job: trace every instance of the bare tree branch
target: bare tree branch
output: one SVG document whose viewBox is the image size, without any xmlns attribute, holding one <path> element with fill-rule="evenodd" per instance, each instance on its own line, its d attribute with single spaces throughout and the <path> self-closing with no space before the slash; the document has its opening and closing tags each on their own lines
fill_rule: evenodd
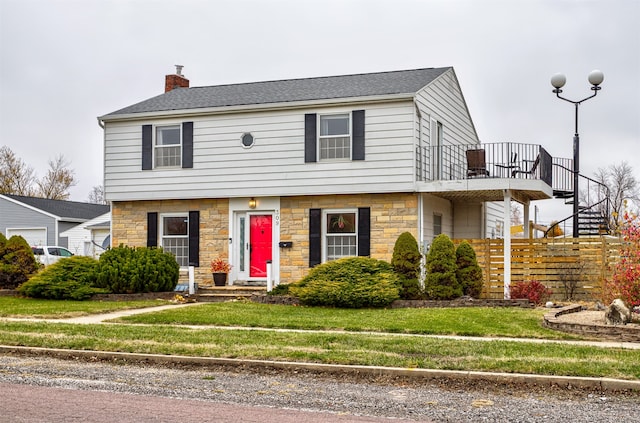
<svg viewBox="0 0 640 423">
<path fill-rule="evenodd" d="M 46 175 L 39 181 L 37 183 L 39 190 L 39 196 L 50 199 L 62 200 L 66 200 L 70 197 L 69 188 L 77 184 L 73 170 L 68 168 L 70 163 L 65 160 L 63 155 L 59 155 L 53 160 L 49 160 L 49 169 Z"/>
<path fill-rule="evenodd" d="M 613 230 L 617 232 L 621 223 L 626 206 L 631 206 L 630 202 L 634 203 L 636 207 L 640 205 L 640 187 L 636 179 L 633 174 L 633 169 L 625 160 L 619 164 L 612 164 L 605 168 L 599 168 L 594 179 L 607 186 L 610 191 L 610 206 L 611 226 Z M 592 193 L 599 200 L 604 198 L 605 194 L 598 186 Z"/>
<path fill-rule="evenodd" d="M 88 198 L 88 202 L 90 203 L 97 204 L 107 204 L 107 201 L 105 200 L 104 191 L 104 186 L 102 185 L 97 185 L 99 186 L 94 186 L 89 194 Z"/>
<path fill-rule="evenodd" d="M 11 194 L 27 196 L 33 196 L 36 192 L 34 185 L 36 181 L 33 168 L 29 167 L 20 159 L 16 155 L 7 145 L 0 148 L 0 193 L 5 194 Z"/>
</svg>

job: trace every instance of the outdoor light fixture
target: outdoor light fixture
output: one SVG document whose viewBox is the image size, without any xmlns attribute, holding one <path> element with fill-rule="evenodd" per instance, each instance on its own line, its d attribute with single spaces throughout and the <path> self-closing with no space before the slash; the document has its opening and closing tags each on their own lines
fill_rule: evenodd
<svg viewBox="0 0 640 423">
<path fill-rule="evenodd" d="M 579 237 L 578 217 L 579 211 L 579 192 L 578 188 L 579 176 L 579 144 L 578 121 L 578 110 L 581 103 L 596 96 L 598 91 L 601 89 L 600 85 L 604 79 L 604 74 L 599 70 L 593 70 L 588 76 L 588 82 L 592 85 L 591 90 L 595 92 L 590 96 L 578 101 L 573 101 L 559 95 L 563 92 L 561 88 L 566 84 L 566 76 L 562 74 L 556 74 L 551 77 L 551 84 L 554 88 L 553 92 L 559 98 L 575 105 L 575 129 L 573 141 L 573 205 L 573 237 Z"/>
<path fill-rule="evenodd" d="M 249 208 L 251 209 L 255 209 L 257 204 L 257 203 L 254 197 L 251 197 L 249 201 Z"/>
</svg>

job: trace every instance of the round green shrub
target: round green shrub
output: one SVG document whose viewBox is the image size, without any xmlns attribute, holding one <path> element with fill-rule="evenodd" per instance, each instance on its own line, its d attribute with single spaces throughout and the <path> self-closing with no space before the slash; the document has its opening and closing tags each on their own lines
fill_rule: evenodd
<svg viewBox="0 0 640 423">
<path fill-rule="evenodd" d="M 5 289 L 13 289 L 29 279 L 30 275 L 36 273 L 40 266 L 35 257 L 31 248 L 23 237 L 15 235 L 8 239 L 0 233 L 0 288 Z"/>
<path fill-rule="evenodd" d="M 482 271 L 478 264 L 475 252 L 468 241 L 463 241 L 456 250 L 456 255 L 457 271 L 456 275 L 458 283 L 461 285 L 463 294 L 475 298 L 479 298 L 483 288 L 484 282 Z"/>
<path fill-rule="evenodd" d="M 166 292 L 174 289 L 179 279 L 179 266 L 174 256 L 158 248 L 120 246 L 106 251 L 101 255 L 96 272 L 96 286 L 105 288 L 114 293 Z"/>
<path fill-rule="evenodd" d="M 94 287 L 95 273 L 98 261 L 90 257 L 82 256 L 73 256 L 58 261 L 48 266 L 43 270 L 18 287 L 17 291 L 22 295 L 33 298 L 75 300 L 84 300 L 90 298 L 93 294 L 105 292 L 105 290 Z"/>
<path fill-rule="evenodd" d="M 450 238 L 445 234 L 440 234 L 434 239 L 426 259 L 426 264 L 425 293 L 428 299 L 445 300 L 457 298 L 462 295 L 462 289 L 456 278 L 456 271 L 457 269 L 455 247 Z"/>
<path fill-rule="evenodd" d="M 310 305 L 349 308 L 376 307 L 384 307 L 399 298 L 399 292 L 398 277 L 388 262 L 365 257 L 350 257 L 321 264 L 312 269 L 308 275 L 297 283 L 290 286 L 289 292 L 300 299 L 301 304 Z"/>
</svg>

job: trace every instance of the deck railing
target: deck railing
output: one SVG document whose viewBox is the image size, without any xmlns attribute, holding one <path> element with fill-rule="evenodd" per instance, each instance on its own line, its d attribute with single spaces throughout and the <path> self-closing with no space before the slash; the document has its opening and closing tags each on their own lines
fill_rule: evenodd
<svg viewBox="0 0 640 423">
<path fill-rule="evenodd" d="M 557 162 L 569 167 L 572 163 L 570 159 L 552 158 L 544 148 L 536 144 L 506 143 L 489 143 L 477 145 L 450 145 L 417 147 L 416 176 L 418 181 L 457 180 L 476 178 L 513 178 L 536 179 L 542 180 L 552 187 L 558 182 L 558 188 L 572 190 L 566 183 L 571 180 L 571 176 L 563 174 L 562 168 L 553 165 Z M 482 168 L 470 162 L 471 151 L 481 152 L 479 157 L 483 158 Z"/>
</svg>

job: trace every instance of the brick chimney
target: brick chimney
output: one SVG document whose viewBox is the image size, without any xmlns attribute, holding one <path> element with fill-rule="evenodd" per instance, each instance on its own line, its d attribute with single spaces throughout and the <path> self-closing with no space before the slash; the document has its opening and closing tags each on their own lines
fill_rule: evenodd
<svg viewBox="0 0 640 423">
<path fill-rule="evenodd" d="M 183 66 L 181 65 L 175 65 L 176 69 L 176 73 L 171 75 L 166 75 L 165 80 L 165 93 L 172 90 L 176 88 L 189 88 L 189 80 L 185 78 L 182 74 L 182 70 Z"/>
</svg>

